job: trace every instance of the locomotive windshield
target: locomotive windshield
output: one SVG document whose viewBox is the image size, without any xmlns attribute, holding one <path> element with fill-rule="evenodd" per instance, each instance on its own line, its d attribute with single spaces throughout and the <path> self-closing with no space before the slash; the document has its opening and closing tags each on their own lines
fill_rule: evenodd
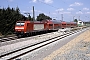
<svg viewBox="0 0 90 60">
<path fill-rule="evenodd" d="M 25 22 L 18 22 L 17 21 L 16 26 L 24 26 Z"/>
</svg>

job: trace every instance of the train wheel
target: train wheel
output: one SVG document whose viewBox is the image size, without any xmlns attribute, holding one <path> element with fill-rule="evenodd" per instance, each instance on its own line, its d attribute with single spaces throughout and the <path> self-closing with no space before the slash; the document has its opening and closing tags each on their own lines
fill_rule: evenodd
<svg viewBox="0 0 90 60">
<path fill-rule="evenodd" d="M 21 35 L 16 35 L 19 37 L 17 38 L 21 38 L 23 36 Z"/>
</svg>

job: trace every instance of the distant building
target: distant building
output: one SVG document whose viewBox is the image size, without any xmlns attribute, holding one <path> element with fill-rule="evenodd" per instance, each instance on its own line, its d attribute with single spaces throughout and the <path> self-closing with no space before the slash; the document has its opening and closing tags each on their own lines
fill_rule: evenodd
<svg viewBox="0 0 90 60">
<path fill-rule="evenodd" d="M 79 19 L 77 23 L 79 27 L 80 26 L 83 26 L 84 24 L 84 22 L 80 20 Z"/>
</svg>

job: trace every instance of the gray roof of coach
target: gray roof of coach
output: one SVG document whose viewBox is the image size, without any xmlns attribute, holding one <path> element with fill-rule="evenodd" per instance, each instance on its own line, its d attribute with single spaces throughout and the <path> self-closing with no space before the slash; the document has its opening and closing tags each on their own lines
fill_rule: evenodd
<svg viewBox="0 0 90 60">
<path fill-rule="evenodd" d="M 56 24 L 55 23 L 57 24 L 58 22 L 58 24 L 62 22 L 59 20 L 52 20 L 51 19 L 52 23 Z"/>
</svg>

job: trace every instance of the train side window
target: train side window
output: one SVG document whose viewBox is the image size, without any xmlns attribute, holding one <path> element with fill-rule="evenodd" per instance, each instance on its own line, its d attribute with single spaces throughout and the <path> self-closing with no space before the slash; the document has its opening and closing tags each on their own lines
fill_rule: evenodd
<svg viewBox="0 0 90 60">
<path fill-rule="evenodd" d="M 49 24 L 49 26 L 53 26 L 53 24 Z"/>
<path fill-rule="evenodd" d="M 67 24 L 63 24 L 61 25 L 65 25 Z"/>
<path fill-rule="evenodd" d="M 67 25 L 69 25 L 68 23 Z"/>
</svg>

